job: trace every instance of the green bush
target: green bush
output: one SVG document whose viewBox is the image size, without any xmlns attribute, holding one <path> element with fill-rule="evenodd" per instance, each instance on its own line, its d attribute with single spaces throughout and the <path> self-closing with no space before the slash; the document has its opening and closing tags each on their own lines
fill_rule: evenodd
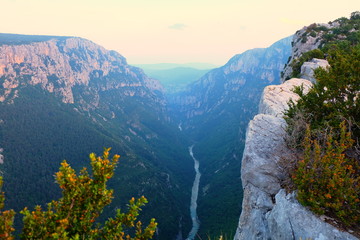
<svg viewBox="0 0 360 240">
<path fill-rule="evenodd" d="M 346 132 L 346 126 L 344 121 L 341 125 L 340 141 L 334 141 L 330 133 L 327 138 L 327 148 L 322 149 L 316 140 L 311 140 L 310 131 L 308 128 L 304 143 L 304 156 L 298 163 L 295 171 L 292 176 L 295 184 L 298 190 L 298 198 L 299 202 L 306 206 L 310 207 L 313 212 L 320 214 L 325 214 L 340 219 L 346 226 L 359 226 L 360 222 L 360 178 L 359 174 L 360 167 L 356 160 L 345 157 L 344 151 L 352 147 L 353 143 L 350 132 Z"/>
<path fill-rule="evenodd" d="M 142 207 L 147 201 L 144 196 L 136 200 L 133 198 L 129 201 L 128 212 L 123 214 L 118 208 L 115 218 L 108 219 L 103 225 L 95 222 L 102 212 L 103 208 L 109 204 L 112 200 L 113 190 L 107 189 L 107 181 L 112 177 L 119 158 L 116 154 L 110 161 L 109 156 L 109 149 L 105 149 L 102 157 L 98 157 L 94 154 L 90 154 L 90 158 L 92 170 L 92 175 L 84 167 L 77 176 L 74 169 L 64 160 L 61 164 L 60 170 L 56 174 L 56 181 L 62 190 L 62 196 L 58 201 L 53 200 L 47 207 L 47 210 L 43 210 L 40 206 L 36 206 L 32 212 L 26 208 L 22 211 L 24 226 L 22 230 L 21 239 L 60 239 L 64 240 L 69 239 L 113 239 L 142 240 L 151 239 L 155 232 L 157 224 L 153 218 L 144 230 L 142 224 L 137 218 Z M 13 211 L 2 212 L 0 219 L 0 229 L 1 239 L 13 239 L 11 232 L 15 230 L 12 227 Z M 3 203 L 3 196 L 0 196 L 0 203 Z"/>
<path fill-rule="evenodd" d="M 303 94 L 301 88 L 296 88 L 295 91 L 301 97 L 297 104 L 290 103 L 290 107 L 286 114 L 286 119 L 291 129 L 296 122 L 292 121 L 298 113 L 301 112 L 310 125 L 312 131 L 332 128 L 337 129 L 340 123 L 346 119 L 350 124 L 355 138 L 360 136 L 359 128 L 360 124 L 360 99 L 359 95 L 360 89 L 360 45 L 344 50 L 335 45 L 328 51 L 328 60 L 331 67 L 327 70 L 320 68 L 315 71 L 315 75 L 317 82 L 307 94 Z M 303 137 L 298 138 L 303 140 Z"/>
<path fill-rule="evenodd" d="M 325 214 L 339 220 L 346 226 L 358 230 L 360 223 L 360 165 L 359 161 L 360 157 L 358 145 L 360 138 L 360 44 L 353 45 L 348 42 L 343 41 L 336 44 L 329 44 L 324 51 L 331 67 L 325 70 L 320 68 L 315 71 L 315 77 L 317 81 L 307 94 L 303 93 L 303 87 L 296 87 L 293 91 L 301 97 L 296 104 L 291 101 L 285 118 L 288 124 L 288 132 L 291 136 L 290 146 L 302 152 L 302 157 L 294 161 L 296 166 L 291 174 L 294 186 L 298 191 L 298 198 L 301 203 L 311 208 L 311 210 L 319 214 Z"/>
<path fill-rule="evenodd" d="M 0 239 L 6 240 L 10 240 L 14 239 L 12 235 L 12 232 L 16 230 L 12 227 L 14 219 L 15 212 L 12 210 L 7 210 L 3 211 L 5 198 L 4 193 L 5 192 L 1 192 L 3 181 L 2 177 L 0 175 Z"/>
<path fill-rule="evenodd" d="M 315 49 L 305 53 L 299 58 L 295 60 L 291 63 L 291 66 L 293 70 L 292 77 L 296 77 L 296 78 L 300 77 L 301 69 L 301 65 L 302 67 L 303 63 L 312 59 L 315 58 L 323 59 L 325 57 L 323 52 L 319 49 Z"/>
</svg>

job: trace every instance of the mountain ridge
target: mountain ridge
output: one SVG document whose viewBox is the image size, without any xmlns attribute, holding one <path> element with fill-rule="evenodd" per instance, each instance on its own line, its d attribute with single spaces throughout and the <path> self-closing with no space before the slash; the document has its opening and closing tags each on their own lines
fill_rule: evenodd
<svg viewBox="0 0 360 240">
<path fill-rule="evenodd" d="M 202 175 L 200 182 L 200 187 L 198 203 L 198 215 L 201 223 L 199 234 L 204 239 L 207 235 L 214 236 L 220 236 L 222 232 L 234 232 L 238 221 L 238 215 L 241 210 L 241 204 L 235 199 L 242 199 L 242 186 L 236 183 L 236 179 L 240 179 L 240 161 L 244 145 L 245 132 L 248 121 L 256 114 L 257 110 L 256 104 L 260 99 L 262 88 L 272 83 L 280 82 L 280 73 L 291 52 L 291 36 L 268 48 L 251 50 L 234 56 L 223 66 L 212 70 L 197 81 L 189 85 L 185 91 L 168 95 L 169 107 L 171 111 L 172 121 L 181 125 L 182 131 L 188 135 L 195 144 L 193 150 L 196 157 L 200 163 L 200 171 Z M 223 189 L 222 194 L 218 193 L 218 189 Z M 212 209 L 211 213 L 207 209 Z"/>
<path fill-rule="evenodd" d="M 98 152 L 100 147 L 113 147 L 113 150 L 122 155 L 122 162 L 110 186 L 115 189 L 115 197 L 112 205 L 106 209 L 105 215 L 111 215 L 111 211 L 126 204 L 126 200 L 134 196 L 146 195 L 150 202 L 144 213 L 144 220 L 155 217 L 160 221 L 157 239 L 174 239 L 181 231 L 186 234 L 190 225 L 190 218 L 187 209 L 190 202 L 191 180 L 193 173 L 192 162 L 187 149 L 187 141 L 178 131 L 177 127 L 169 123 L 165 105 L 165 100 L 162 88 L 158 81 L 150 78 L 139 68 L 128 65 L 125 58 L 117 52 L 108 50 L 86 39 L 67 37 L 62 38 L 37 36 L 25 42 L 27 36 L 21 35 L 21 44 L 0 45 L 0 118 L 2 122 L 0 130 L 0 144 L 4 158 L 0 168 L 5 176 L 4 189 L 8 196 L 9 206 L 18 211 L 27 204 L 33 205 L 44 204 L 59 195 L 52 177 L 63 157 L 76 169 L 89 164 L 83 158 L 92 151 Z M 116 190 L 121 185 L 122 191 Z"/>
</svg>

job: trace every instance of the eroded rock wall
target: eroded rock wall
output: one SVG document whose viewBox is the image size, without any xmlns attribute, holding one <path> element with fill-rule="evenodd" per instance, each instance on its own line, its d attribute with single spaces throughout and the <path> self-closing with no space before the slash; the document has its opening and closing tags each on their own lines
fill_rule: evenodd
<svg viewBox="0 0 360 240">
<path fill-rule="evenodd" d="M 342 239 L 358 239 L 348 233 L 340 231 L 331 225 L 323 221 L 318 217 L 298 203 L 293 193 L 286 195 L 285 191 L 281 188 L 280 181 L 285 177 L 279 163 L 281 158 L 290 154 L 290 150 L 286 146 L 284 139 L 285 133 L 286 123 L 282 116 L 287 107 L 287 102 L 291 99 L 296 102 L 299 97 L 291 91 L 296 86 L 303 85 L 305 92 L 313 85 L 310 81 L 303 79 L 291 79 L 280 85 L 267 86 L 264 90 L 260 104 L 260 111 L 249 124 L 247 131 L 245 148 L 242 161 L 241 179 L 244 190 L 244 196 L 241 214 L 236 234 L 234 240 L 268 239 L 284 240 L 293 239 Z"/>
</svg>

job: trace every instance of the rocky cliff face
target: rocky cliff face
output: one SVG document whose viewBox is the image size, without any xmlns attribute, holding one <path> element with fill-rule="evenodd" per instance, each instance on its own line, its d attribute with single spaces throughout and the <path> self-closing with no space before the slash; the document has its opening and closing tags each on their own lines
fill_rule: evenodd
<svg viewBox="0 0 360 240">
<path fill-rule="evenodd" d="M 305 27 L 295 33 L 292 43 L 292 47 L 293 46 L 291 55 L 288 60 L 287 64 L 282 73 L 282 82 L 292 77 L 293 73 L 293 64 L 306 52 L 323 47 L 330 43 L 337 41 L 343 41 L 344 44 L 353 44 L 358 42 L 359 36 L 359 28 L 358 26 L 359 12 L 355 12 L 351 14 L 350 19 L 344 18 L 340 18 L 328 23 L 324 23 L 320 24 L 315 23 Z M 295 76 L 297 77 L 298 70 L 297 69 Z M 317 56 L 322 58 L 327 56 Z M 308 59 L 305 59 L 306 62 Z"/>
<path fill-rule="evenodd" d="M 240 177 L 240 161 L 242 154 L 246 129 L 248 122 L 257 112 L 257 106 L 261 96 L 262 90 L 267 85 L 280 83 L 280 73 L 291 51 L 291 37 L 280 40 L 267 48 L 250 50 L 234 56 L 224 66 L 211 71 L 196 82 L 190 85 L 186 91 L 170 96 L 173 120 L 181 124 L 182 131 L 196 143 L 193 150 L 195 157 L 199 160 L 201 176 L 198 203 L 198 215 L 201 223 L 199 233 L 201 238 L 206 239 L 207 235 L 218 236 L 223 232 L 230 232 L 236 227 L 241 208 L 236 199 L 242 199 L 242 189 L 236 182 Z M 219 189 L 227 189 L 223 191 L 219 195 Z"/>
<path fill-rule="evenodd" d="M 358 239 L 347 232 L 343 232 L 324 221 L 325 217 L 315 215 L 297 202 L 295 193 L 287 193 L 281 186 L 281 182 L 285 177 L 280 161 L 291 158 L 292 154 L 285 144 L 286 124 L 282 114 L 288 109 L 287 103 L 291 98 L 295 103 L 299 97 L 291 91 L 296 86 L 304 85 L 305 94 L 315 81 L 314 70 L 319 67 L 326 68 L 330 67 L 326 60 L 316 59 L 304 63 L 297 72 L 301 78 L 288 79 L 293 75 L 293 63 L 302 63 L 297 60 L 302 57 L 304 53 L 314 49 L 321 48 L 325 44 L 333 41 L 344 40 L 344 44 L 357 43 L 359 38 L 357 18 L 358 14 L 356 15 L 352 14 L 351 19 L 342 18 L 328 24 L 313 24 L 296 32 L 292 42 L 292 52 L 282 75 L 282 85 L 268 86 L 264 89 L 260 103 L 259 112 L 249 124 L 247 130 L 245 148 L 242 160 L 241 178 L 244 191 L 243 205 L 235 240 L 262 239 L 322 239 Z"/>
<path fill-rule="evenodd" d="M 107 50 L 91 41 L 79 38 L 52 37 L 42 41 L 26 43 L 10 44 L 7 41 L 0 46 L 0 90 L 0 102 L 9 101 L 17 97 L 19 87 L 26 85 L 37 85 L 46 90 L 54 93 L 61 98 L 63 102 L 68 103 L 82 102 L 85 109 L 98 106 L 99 92 L 115 89 L 122 90 L 121 92 L 126 96 L 132 96 L 137 95 L 142 97 L 146 95 L 152 98 L 157 98 L 160 104 L 164 103 L 161 95 L 156 91 L 161 90 L 160 84 L 156 81 L 147 77 L 140 69 L 127 65 L 125 58 L 116 52 Z M 92 95 L 90 100 L 86 101 L 84 95 L 81 99 L 77 99 L 74 95 L 74 87 L 85 87 L 88 93 Z"/>
<path fill-rule="evenodd" d="M 318 48 L 324 44 L 323 38 L 326 33 L 332 29 L 338 28 L 340 25 L 340 23 L 335 21 L 328 24 L 323 23 L 321 24 L 317 24 L 315 23 L 309 26 L 304 27 L 300 30 L 297 31 L 293 37 L 292 44 L 292 51 L 291 55 L 288 60 L 288 62 L 283 71 L 282 77 L 281 78 L 282 82 L 291 77 L 293 71 L 291 65 L 294 61 L 300 57 L 304 53 Z"/>
<path fill-rule="evenodd" d="M 291 91 L 296 86 L 303 85 L 305 92 L 313 85 L 308 80 L 302 79 L 291 79 L 280 85 L 274 86 L 269 86 L 265 88 L 260 103 L 259 112 L 249 124 L 247 131 L 245 148 L 242 161 L 242 167 L 241 176 L 244 192 L 243 207 L 236 234 L 234 240 L 269 239 L 283 240 L 292 239 L 358 239 L 348 233 L 340 231 L 331 225 L 323 221 L 297 202 L 294 193 L 286 194 L 285 190 L 281 188 L 280 182 L 284 177 L 279 162 L 283 158 L 287 158 L 291 153 L 287 147 L 284 140 L 286 124 L 283 118 L 283 113 L 287 108 L 287 103 L 291 98 L 295 103 L 299 97 Z"/>
<path fill-rule="evenodd" d="M 174 239 L 179 232 L 187 233 L 191 223 L 188 211 L 193 174 L 193 164 L 188 152 L 187 140 L 178 134 L 178 128 L 169 124 L 162 88 L 158 82 L 146 76 L 141 69 L 128 65 L 124 57 L 116 52 L 107 50 L 86 39 L 71 37 L 33 36 L 6 34 L 0 34 L 0 173 L 4 178 L 4 190 L 7 194 L 7 207 L 15 209 L 18 213 L 25 206 L 43 205 L 59 197 L 60 193 L 52 176 L 58 169 L 60 163 L 64 158 L 77 170 L 87 165 L 86 156 L 91 152 L 100 153 L 104 147 L 112 147 L 112 153 L 122 154 L 121 163 L 111 185 L 115 193 L 112 205 L 103 214 L 110 216 L 116 208 L 125 207 L 127 199 L 144 195 L 149 199 L 147 210 L 143 212 L 141 222 L 153 216 L 160 222 L 157 239 Z"/>
<path fill-rule="evenodd" d="M 185 92 L 173 96 L 171 102 L 177 106 L 177 110 L 188 119 L 210 113 L 222 108 L 224 104 L 240 102 L 244 100 L 243 94 L 248 98 L 253 98 L 256 94 L 251 90 L 247 93 L 246 89 L 255 89 L 254 85 L 264 86 L 278 83 L 279 79 L 279 72 L 284 68 L 284 63 L 288 57 L 290 52 L 290 46 L 291 36 L 277 42 L 268 48 L 260 49 L 255 49 L 249 50 L 241 54 L 236 55 L 232 58 L 222 67 L 211 71 L 193 84 L 191 84 Z"/>
</svg>

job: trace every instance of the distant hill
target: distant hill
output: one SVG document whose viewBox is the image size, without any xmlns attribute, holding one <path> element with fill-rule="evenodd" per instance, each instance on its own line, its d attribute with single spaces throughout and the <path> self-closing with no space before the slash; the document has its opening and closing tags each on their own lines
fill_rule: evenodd
<svg viewBox="0 0 360 240">
<path fill-rule="evenodd" d="M 13 45 L 28 44 L 34 42 L 42 42 L 47 41 L 52 39 L 63 40 L 64 40 L 71 37 L 63 36 L 57 36 L 37 35 L 26 35 L 16 34 L 0 33 L 0 45 Z"/>
<path fill-rule="evenodd" d="M 240 164 L 243 153 L 244 142 L 246 129 L 249 121 L 258 111 L 257 107 L 263 88 L 268 85 L 280 83 L 280 73 L 288 58 L 291 53 L 291 36 L 277 42 L 267 48 L 249 50 L 230 59 L 224 66 L 212 70 L 197 81 L 190 84 L 185 91 L 173 94 L 168 96 L 168 102 L 169 108 L 172 112 L 171 116 L 176 123 L 181 124 L 181 129 L 194 143 L 194 154 L 200 163 L 201 177 L 197 212 L 201 225 L 198 233 L 201 239 L 207 239 L 207 236 L 218 236 L 224 232 L 230 234 L 236 227 L 239 220 L 238 216 L 241 211 L 242 187 L 239 181 L 240 177 Z"/>
<path fill-rule="evenodd" d="M 167 94 L 170 94 L 185 90 L 186 86 L 194 82 L 211 70 L 211 69 L 202 70 L 188 67 L 175 67 L 177 68 L 163 69 L 159 69 L 143 68 L 144 72 L 150 77 L 159 80 L 163 86 Z"/>
<path fill-rule="evenodd" d="M 146 74 L 152 78 L 159 80 L 163 86 L 166 94 L 171 94 L 185 90 L 186 86 L 194 82 L 200 78 L 212 69 L 216 68 L 217 66 L 213 64 L 205 63 L 188 63 L 184 64 L 168 63 L 161 63 L 157 64 L 136 64 L 135 66 L 142 68 Z"/>
<path fill-rule="evenodd" d="M 157 64 L 131 64 L 131 65 L 139 67 L 143 69 L 162 70 L 163 70 L 182 67 L 187 68 L 192 68 L 200 70 L 212 69 L 220 66 L 214 64 L 208 63 L 187 63 L 183 64 L 171 63 L 159 63 Z"/>
<path fill-rule="evenodd" d="M 124 209 L 130 198 L 145 195 L 149 201 L 143 212 L 141 221 L 146 222 L 153 216 L 159 223 L 156 239 L 161 240 L 175 239 L 178 234 L 187 234 L 191 223 L 188 208 L 190 201 L 191 187 L 194 174 L 192 160 L 187 152 L 189 144 L 176 125 L 170 124 L 165 105 L 166 101 L 159 82 L 146 76 L 141 69 L 128 65 L 125 58 L 115 51 L 109 51 L 90 41 L 82 38 L 47 36 L 35 36 L 0 34 L 0 146 L 3 156 L 0 165 L 0 175 L 4 177 L 4 190 L 6 194 L 6 208 L 11 208 L 18 212 L 26 206 L 31 209 L 36 205 L 43 205 L 60 196 L 60 191 L 54 182 L 54 174 L 64 158 L 77 170 L 89 165 L 87 156 L 90 152 L 101 153 L 104 147 L 112 147 L 112 154 L 118 153 L 122 156 L 113 180 L 108 184 L 114 191 L 114 198 L 112 204 L 104 210 L 103 217 L 112 216 L 116 208 Z M 21 214 L 15 216 L 16 229 L 20 228 Z"/>
</svg>

